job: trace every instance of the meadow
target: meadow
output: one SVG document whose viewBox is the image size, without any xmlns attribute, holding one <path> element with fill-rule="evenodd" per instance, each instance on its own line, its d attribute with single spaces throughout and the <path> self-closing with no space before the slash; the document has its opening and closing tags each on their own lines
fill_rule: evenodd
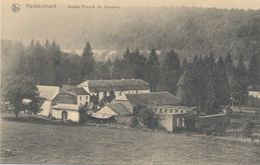
<svg viewBox="0 0 260 165">
<path fill-rule="evenodd" d="M 176 164 L 180 165 L 193 164 L 203 165 L 210 164 L 235 164 L 260 164 L 260 143 L 240 142 L 229 139 L 203 135 L 199 135 L 194 133 L 178 133 L 174 134 L 160 131 L 152 131 L 140 129 L 126 128 L 115 128 L 91 126 L 63 125 L 53 124 L 45 124 L 13 121 L 1 119 L 1 163 L 51 163 L 110 164 Z"/>
</svg>

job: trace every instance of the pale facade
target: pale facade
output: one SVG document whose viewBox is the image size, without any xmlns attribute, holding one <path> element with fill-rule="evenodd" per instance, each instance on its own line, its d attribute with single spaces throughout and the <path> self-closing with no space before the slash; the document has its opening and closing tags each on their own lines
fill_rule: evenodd
<svg viewBox="0 0 260 165">
<path fill-rule="evenodd" d="M 84 82 L 78 85 L 78 87 L 82 87 L 88 94 L 89 92 L 90 97 L 96 96 L 98 104 L 103 101 L 105 97 L 110 97 L 115 98 L 120 96 L 123 94 L 131 94 L 144 93 L 148 93 L 150 92 L 150 88 L 148 83 L 140 79 L 129 79 L 125 80 L 87 80 Z M 91 103 L 94 103 L 93 100 L 89 99 Z M 107 102 L 109 102 L 112 100 L 110 99 L 111 100 Z"/>
<path fill-rule="evenodd" d="M 39 97 L 43 99 L 43 102 L 40 108 L 41 108 L 41 111 L 37 114 L 48 117 L 49 115 L 50 117 L 52 109 L 51 107 L 53 99 L 59 94 L 60 90 L 60 88 L 56 86 L 50 86 L 38 85 L 36 86 L 39 92 Z"/>
<path fill-rule="evenodd" d="M 187 128 L 186 127 L 185 115 L 187 114 L 191 115 L 196 116 L 198 112 L 196 107 L 177 106 L 165 105 L 159 105 L 157 106 L 153 106 L 151 107 L 155 114 L 159 115 L 160 117 L 159 123 L 160 123 L 163 128 L 170 132 L 173 132 L 177 129 Z"/>
<path fill-rule="evenodd" d="M 65 120 L 63 121 L 68 120 L 70 120 L 75 122 L 79 122 L 80 120 L 80 114 L 78 110 L 80 108 L 77 105 L 73 104 L 57 104 L 59 105 L 52 106 L 52 117 L 54 117 L 56 119 Z"/>
<path fill-rule="evenodd" d="M 50 115 L 51 113 L 51 107 L 52 101 L 51 100 L 47 100 L 43 102 L 40 108 L 42 109 L 38 114 L 43 116 L 47 116 L 46 117 Z"/>
<path fill-rule="evenodd" d="M 83 106 L 87 105 L 90 101 L 90 96 L 88 95 L 77 95 L 77 105 L 79 106 Z"/>
</svg>

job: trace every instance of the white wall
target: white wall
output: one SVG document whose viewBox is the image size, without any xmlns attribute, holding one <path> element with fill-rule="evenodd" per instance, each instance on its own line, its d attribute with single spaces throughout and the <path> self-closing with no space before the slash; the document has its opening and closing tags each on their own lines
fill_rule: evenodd
<svg viewBox="0 0 260 165">
<path fill-rule="evenodd" d="M 159 123 L 160 123 L 162 127 L 166 129 L 166 131 L 173 132 L 174 131 L 173 124 L 174 126 L 173 119 L 173 115 L 160 115 L 160 118 Z"/>
<path fill-rule="evenodd" d="M 150 93 L 150 90 L 126 90 L 122 91 L 115 91 L 115 96 L 118 97 L 122 95 L 123 94 L 129 94 L 144 93 Z"/>
<path fill-rule="evenodd" d="M 78 122 L 80 118 L 80 115 L 78 111 L 66 110 L 61 110 L 53 109 L 52 112 L 52 116 L 56 118 L 57 119 L 62 119 L 62 112 L 65 111 L 68 113 L 68 120 L 71 120 L 75 122 Z"/>
<path fill-rule="evenodd" d="M 48 101 L 44 101 L 41 107 L 42 111 L 38 113 L 39 115 L 48 116 L 49 116 L 49 115 L 51 112 L 51 101 L 47 100 Z"/>
<path fill-rule="evenodd" d="M 90 96 L 86 95 L 78 95 L 77 98 L 77 105 L 82 106 L 86 105 L 86 102 L 88 102 L 89 104 L 90 100 Z"/>
</svg>

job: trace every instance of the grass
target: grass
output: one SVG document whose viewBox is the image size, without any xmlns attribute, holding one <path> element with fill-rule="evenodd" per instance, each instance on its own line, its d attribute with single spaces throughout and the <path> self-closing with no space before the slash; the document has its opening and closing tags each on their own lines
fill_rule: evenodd
<svg viewBox="0 0 260 165">
<path fill-rule="evenodd" d="M 21 122 L 6 120 L 1 120 L 1 163 L 51 163 L 110 164 L 197 164 L 201 165 L 214 164 L 260 164 L 260 143 L 236 142 L 230 140 L 213 137 L 190 134 L 174 134 L 163 132 L 144 131 L 140 129 L 124 128 L 108 128 L 92 126 L 75 126 L 56 124 L 45 124 L 25 122 Z"/>
</svg>

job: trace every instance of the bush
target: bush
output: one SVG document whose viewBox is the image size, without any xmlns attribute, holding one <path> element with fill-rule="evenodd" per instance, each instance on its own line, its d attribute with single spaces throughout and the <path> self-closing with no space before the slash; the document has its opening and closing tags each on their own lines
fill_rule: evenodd
<svg viewBox="0 0 260 165">
<path fill-rule="evenodd" d="M 130 125 L 132 128 L 136 128 L 138 124 L 138 121 L 136 116 L 134 116 L 131 118 Z"/>
<path fill-rule="evenodd" d="M 151 111 L 153 110 L 149 108 L 143 108 L 145 109 L 141 109 L 137 114 L 137 118 L 138 116 L 139 121 L 149 128 L 156 129 L 154 128 L 158 128 L 159 124 L 159 116 L 153 113 L 155 112 Z"/>
</svg>

